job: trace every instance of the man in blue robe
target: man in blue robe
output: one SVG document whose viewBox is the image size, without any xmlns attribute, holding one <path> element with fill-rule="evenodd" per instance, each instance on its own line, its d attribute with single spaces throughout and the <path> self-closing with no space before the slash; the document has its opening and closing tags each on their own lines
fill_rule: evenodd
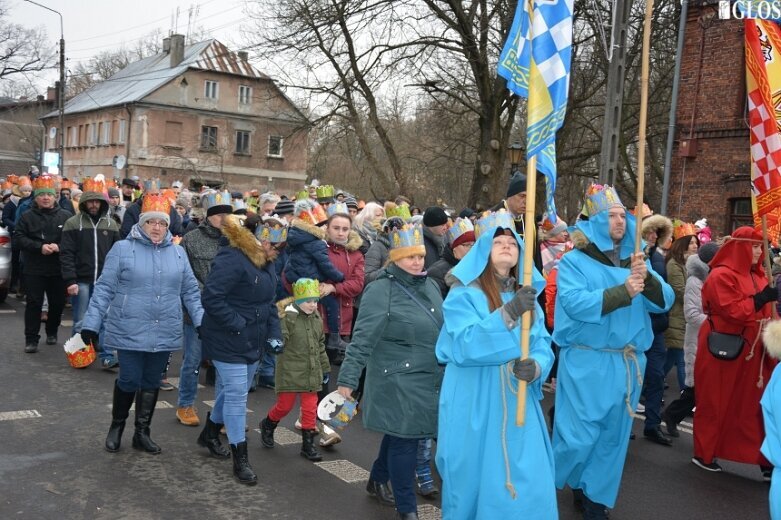
<svg viewBox="0 0 781 520">
<path fill-rule="evenodd" d="M 674 300 L 674 291 L 652 269 L 642 253 L 635 255 L 633 251 L 636 228 L 634 217 L 627 214 L 614 188 L 595 185 L 589 188 L 585 207 L 588 220 L 581 220 L 571 234 L 575 249 L 562 257 L 559 268 L 553 340 L 560 348 L 553 443 L 557 487 L 571 486 L 575 495 L 576 506 L 582 506 L 585 520 L 607 518 L 607 509 L 615 506 L 632 425 L 632 415 L 638 403 L 646 361 L 644 352 L 651 346 L 653 335 L 649 314 L 668 311 Z"/>
</svg>

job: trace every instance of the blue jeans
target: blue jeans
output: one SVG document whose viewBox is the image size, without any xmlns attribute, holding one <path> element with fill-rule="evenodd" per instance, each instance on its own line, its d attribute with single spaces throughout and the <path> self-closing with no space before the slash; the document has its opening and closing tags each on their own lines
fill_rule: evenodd
<svg viewBox="0 0 781 520">
<path fill-rule="evenodd" d="M 431 460 L 431 451 L 432 443 L 431 439 L 421 439 L 418 445 L 416 457 L 416 463 L 418 467 L 424 466 L 428 466 Z"/>
<path fill-rule="evenodd" d="M 78 295 L 71 298 L 73 310 L 73 324 L 72 331 L 73 335 L 81 333 L 83 318 L 87 311 L 92 294 L 94 290 L 94 284 L 81 282 L 78 282 Z M 114 360 L 116 356 L 114 350 L 104 349 L 99 338 L 99 343 L 96 348 L 100 361 L 108 360 Z M 98 333 L 100 338 L 102 338 L 105 327 L 103 323 Z"/>
<path fill-rule="evenodd" d="M 370 477 L 373 481 L 384 483 L 390 480 L 396 504 L 396 510 L 400 513 L 406 513 L 417 512 L 417 504 L 415 494 L 415 471 L 419 439 L 410 439 L 397 437 L 385 434 L 383 438 L 378 456 L 372 467 Z"/>
<path fill-rule="evenodd" d="M 666 358 L 664 366 L 664 370 L 665 378 L 673 366 L 675 366 L 677 370 L 677 378 L 680 391 L 682 391 L 686 388 L 685 381 L 685 370 L 684 353 L 683 349 L 677 348 L 667 348 Z"/>
<path fill-rule="evenodd" d="M 326 317 L 329 332 L 338 334 L 340 331 L 340 307 L 339 302 L 335 295 L 331 294 L 320 299 L 320 303 L 325 311 Z"/>
<path fill-rule="evenodd" d="M 644 385 L 645 405 L 645 431 L 652 430 L 661 425 L 661 403 L 663 398 L 664 388 L 664 366 L 667 354 L 663 334 L 659 333 L 654 335 L 654 337 L 651 348 L 646 351 L 646 356 L 647 362 L 645 370 Z"/>
<path fill-rule="evenodd" d="M 198 337 L 195 326 L 191 323 L 184 323 L 184 342 L 183 359 L 181 367 L 178 396 L 178 407 L 188 407 L 193 405 L 196 397 L 199 372 L 201 361 L 202 346 L 201 341 Z"/>
<path fill-rule="evenodd" d="M 120 366 L 117 385 L 122 391 L 130 393 L 140 390 L 148 390 L 160 388 L 161 374 L 168 360 L 169 352 L 165 351 L 153 352 L 117 349 Z"/>
<path fill-rule="evenodd" d="M 225 425 L 227 436 L 230 444 L 234 445 L 245 441 L 246 407 L 248 392 L 253 376 L 257 369 L 258 362 L 249 365 L 228 363 L 212 360 L 218 375 L 215 385 L 215 403 L 211 415 L 212 422 Z"/>
</svg>

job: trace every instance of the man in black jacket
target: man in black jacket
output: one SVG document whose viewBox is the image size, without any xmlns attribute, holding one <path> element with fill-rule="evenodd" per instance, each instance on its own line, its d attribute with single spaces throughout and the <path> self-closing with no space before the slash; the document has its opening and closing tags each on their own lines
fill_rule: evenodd
<svg viewBox="0 0 781 520">
<path fill-rule="evenodd" d="M 16 225 L 14 237 L 21 251 L 24 264 L 24 281 L 27 294 L 27 303 L 25 311 L 25 353 L 37 353 L 40 336 L 41 313 L 45 292 L 48 298 L 49 308 L 46 324 L 47 345 L 57 344 L 57 334 L 65 302 L 65 287 L 61 272 L 59 249 L 64 224 L 71 215 L 56 204 L 54 179 L 48 176 L 36 178 L 33 195 L 34 199 L 31 209 L 22 215 Z"/>
</svg>

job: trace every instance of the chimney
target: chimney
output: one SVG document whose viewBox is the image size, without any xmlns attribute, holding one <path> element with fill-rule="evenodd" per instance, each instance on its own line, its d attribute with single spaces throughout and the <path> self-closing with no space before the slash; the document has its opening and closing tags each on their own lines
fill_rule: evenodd
<svg viewBox="0 0 781 520">
<path fill-rule="evenodd" d="M 172 68 L 176 67 L 183 61 L 184 57 L 184 44 L 185 36 L 180 34 L 172 34 L 170 37 L 170 67 Z"/>
<path fill-rule="evenodd" d="M 170 52 L 171 46 L 169 37 L 167 37 L 163 39 L 163 45 L 162 49 L 166 54 Z"/>
<path fill-rule="evenodd" d="M 239 60 L 246 62 L 248 59 L 248 52 L 246 51 L 238 51 L 237 55 L 238 55 Z"/>
<path fill-rule="evenodd" d="M 57 97 L 57 89 L 54 87 L 47 87 L 46 100 L 49 101 L 56 101 Z"/>
</svg>

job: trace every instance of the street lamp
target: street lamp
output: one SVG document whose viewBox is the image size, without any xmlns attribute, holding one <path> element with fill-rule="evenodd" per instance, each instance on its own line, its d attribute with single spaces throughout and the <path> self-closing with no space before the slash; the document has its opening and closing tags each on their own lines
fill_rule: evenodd
<svg viewBox="0 0 781 520">
<path fill-rule="evenodd" d="M 520 142 L 516 141 L 511 145 L 508 146 L 507 157 L 511 164 L 511 168 L 510 173 L 511 177 L 517 171 L 520 164 L 523 158 L 523 154 L 524 150 Z"/>
<path fill-rule="evenodd" d="M 55 13 L 60 17 L 60 24 L 61 32 L 60 43 L 59 70 L 60 74 L 58 99 L 59 119 L 59 147 L 59 175 L 65 177 L 64 164 L 64 114 L 65 92 L 65 58 L 64 54 L 65 50 L 63 19 L 60 12 L 32 0 L 25 0 L 25 1 Z"/>
</svg>

